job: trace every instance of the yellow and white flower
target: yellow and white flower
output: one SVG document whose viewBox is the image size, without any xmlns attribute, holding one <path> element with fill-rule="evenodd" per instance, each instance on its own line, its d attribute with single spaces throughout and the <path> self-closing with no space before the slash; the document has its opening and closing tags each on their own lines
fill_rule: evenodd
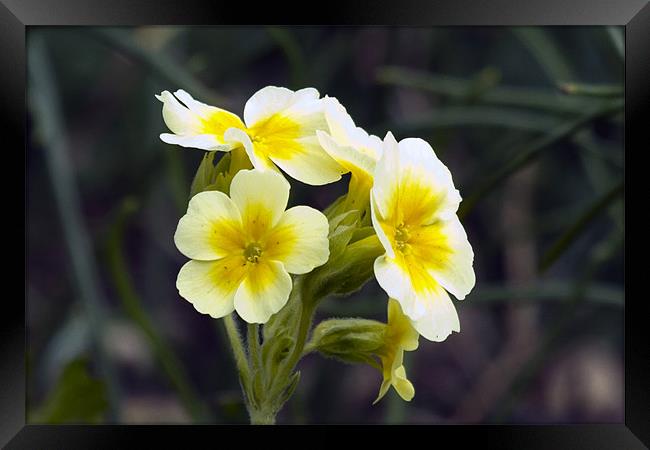
<svg viewBox="0 0 650 450">
<path fill-rule="evenodd" d="M 367 203 L 370 189 L 372 186 L 375 167 L 382 153 L 382 140 L 378 137 L 367 133 L 363 128 L 357 127 L 345 108 L 340 104 L 336 98 L 327 97 L 323 99 L 325 106 L 325 115 L 330 133 L 323 130 L 317 130 L 318 140 L 327 153 L 339 163 L 347 172 L 351 172 L 349 195 L 351 202 Z"/>
<path fill-rule="evenodd" d="M 306 206 L 297 206 L 286 210 L 290 185 L 278 172 L 254 170 L 239 171 L 233 179 L 230 188 L 230 197 L 219 191 L 208 191 L 197 194 L 190 200 L 187 212 L 180 220 L 174 238 L 177 248 L 191 260 L 180 269 L 176 285 L 181 296 L 191 302 L 198 311 L 216 318 L 223 317 L 235 310 L 248 323 L 264 323 L 286 304 L 292 287 L 290 274 L 304 274 L 325 263 L 329 257 L 328 222 L 321 212 Z"/>
<path fill-rule="evenodd" d="M 391 298 L 388 303 L 388 321 L 384 337 L 385 343 L 380 356 L 382 364 L 383 381 L 377 398 L 373 404 L 378 402 L 387 392 L 392 385 L 403 400 L 409 401 L 413 398 L 415 393 L 413 385 L 407 378 L 405 369 L 403 365 L 403 355 L 404 351 L 412 351 L 418 349 L 419 334 L 413 327 L 409 318 L 403 313 L 399 303 L 395 300 Z"/>
<path fill-rule="evenodd" d="M 452 331 L 460 332 L 460 324 L 456 310 L 447 291 L 461 301 L 472 289 L 475 283 L 475 275 L 473 269 L 473 251 L 465 232 L 456 214 L 461 198 L 459 193 L 454 187 L 450 172 L 436 156 L 430 145 L 423 140 L 414 138 L 404 139 L 398 143 L 389 132 L 384 141 L 383 155 L 376 167 L 371 195 L 372 216 L 373 226 L 387 254 L 376 258 L 374 270 L 378 282 L 388 295 L 398 301 L 418 332 L 431 341 L 444 341 Z"/>
<path fill-rule="evenodd" d="M 324 104 L 317 89 L 307 88 L 295 91 L 280 87 L 268 86 L 255 93 L 245 104 L 243 120 L 230 112 L 196 101 L 185 91 L 179 90 L 173 95 L 166 90 L 156 97 L 163 103 L 163 119 L 173 134 L 165 133 L 160 136 L 163 142 L 212 151 L 228 151 L 237 147 L 243 147 L 255 168 L 263 169 L 279 167 L 293 178 L 310 185 L 322 185 L 339 180 L 343 169 L 321 146 L 316 135 L 316 130 L 327 130 L 328 126 L 323 112 Z"/>
</svg>

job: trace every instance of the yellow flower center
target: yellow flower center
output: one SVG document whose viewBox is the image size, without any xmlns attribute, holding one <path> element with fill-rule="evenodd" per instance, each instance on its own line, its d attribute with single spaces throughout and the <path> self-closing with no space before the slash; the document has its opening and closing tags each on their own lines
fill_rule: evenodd
<svg viewBox="0 0 650 450">
<path fill-rule="evenodd" d="M 400 252 L 405 253 L 408 249 L 408 242 L 410 238 L 410 234 L 407 226 L 402 223 L 396 228 L 395 233 L 395 242 L 397 247 Z"/>
<path fill-rule="evenodd" d="M 248 245 L 244 250 L 244 256 L 246 260 L 252 263 L 257 263 L 262 253 L 262 246 L 258 243 L 255 242 Z"/>
</svg>

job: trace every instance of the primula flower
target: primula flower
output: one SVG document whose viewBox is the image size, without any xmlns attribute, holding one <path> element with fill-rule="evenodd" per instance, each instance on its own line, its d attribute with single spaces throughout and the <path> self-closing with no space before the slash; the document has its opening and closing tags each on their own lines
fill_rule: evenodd
<svg viewBox="0 0 650 450">
<path fill-rule="evenodd" d="M 318 140 L 327 153 L 339 163 L 347 172 L 351 172 L 349 195 L 353 200 L 364 204 L 368 201 L 369 191 L 372 186 L 375 167 L 382 153 L 382 142 L 379 137 L 368 134 L 364 129 L 357 127 L 345 108 L 335 98 L 327 97 L 323 99 L 325 106 L 325 115 L 330 133 L 322 130 L 317 131 Z"/>
<path fill-rule="evenodd" d="M 279 167 L 293 178 L 310 185 L 322 185 L 339 180 L 342 172 L 341 166 L 325 152 L 319 143 L 316 134 L 316 130 L 328 130 L 324 115 L 322 99 L 316 89 L 307 88 L 296 91 L 269 85 L 255 93 L 245 104 L 243 121 L 235 114 L 194 100 L 187 92 L 178 89 L 173 96 L 168 90 L 156 96 L 163 104 L 163 119 L 173 134 L 164 133 L 159 136 L 166 143 L 207 150 L 229 151 L 237 147 L 243 147 L 255 168 L 263 169 Z"/>
<path fill-rule="evenodd" d="M 286 304 L 292 287 L 290 274 L 304 274 L 325 263 L 329 258 L 328 221 L 321 212 L 306 206 L 297 206 L 286 210 L 290 185 L 278 172 L 254 170 L 241 170 L 234 176 L 230 189 L 230 197 L 219 191 L 208 191 L 197 194 L 190 200 L 187 212 L 180 220 L 174 238 L 177 248 L 191 260 L 180 269 L 176 284 L 180 295 L 192 303 L 199 312 L 219 319 L 235 310 L 248 323 L 264 323 Z"/>
<path fill-rule="evenodd" d="M 403 365 L 403 355 L 404 351 L 412 351 L 418 349 L 418 344 L 419 334 L 413 327 L 409 318 L 403 314 L 402 310 L 398 302 L 391 298 L 388 303 L 388 322 L 386 328 L 384 339 L 385 343 L 380 355 L 382 365 L 383 381 L 381 385 L 378 397 L 373 404 L 378 402 L 387 392 L 392 385 L 403 400 L 410 401 L 414 396 L 414 388 L 411 382 L 407 379 L 405 369 Z"/>
<path fill-rule="evenodd" d="M 473 269 L 473 252 L 463 228 L 456 214 L 461 198 L 459 193 L 454 187 L 450 172 L 436 156 L 430 145 L 421 139 L 411 138 L 397 142 L 389 132 L 384 141 L 383 156 L 377 164 L 371 196 L 373 226 L 387 254 L 375 259 L 374 271 L 379 284 L 393 298 L 397 300 L 420 334 L 431 341 L 443 341 L 453 331 L 461 331 L 458 316 L 447 290 L 460 300 L 471 291 L 476 281 Z"/>
</svg>

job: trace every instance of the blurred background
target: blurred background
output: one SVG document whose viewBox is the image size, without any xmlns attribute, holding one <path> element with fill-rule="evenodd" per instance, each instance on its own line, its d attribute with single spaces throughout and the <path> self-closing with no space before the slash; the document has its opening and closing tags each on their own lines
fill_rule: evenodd
<svg viewBox="0 0 650 450">
<path fill-rule="evenodd" d="M 204 152 L 165 144 L 157 137 L 166 130 L 155 93 L 183 88 L 200 100 L 242 115 L 245 101 L 262 86 L 316 87 L 321 93 L 337 97 L 359 125 L 382 137 L 389 129 L 399 138 L 426 138 L 449 169 L 464 200 L 459 213 L 475 252 L 476 289 L 458 307 L 462 329 L 440 344 L 421 339 L 420 349 L 406 354 L 405 364 L 417 393 L 412 403 L 403 402 L 393 390 L 373 407 L 382 376 L 372 367 L 347 365 L 312 354 L 301 361 L 302 378 L 296 393 L 278 417 L 280 423 L 539 423 L 622 422 L 623 414 L 624 201 L 623 98 L 624 54 L 622 29 L 601 27 L 508 28 L 500 27 L 386 28 L 307 27 L 289 28 L 234 27 L 50 28 L 30 27 L 28 35 L 27 264 L 28 423 L 246 423 L 247 419 L 230 351 L 221 322 L 200 314 L 176 292 L 175 279 L 185 259 L 173 246 L 173 232 L 187 205 L 190 184 Z M 316 318 L 355 316 L 385 320 L 386 298 L 374 280 L 352 297 L 324 300 Z M 290 205 L 304 204 L 323 209 L 346 190 L 346 181 L 320 188 L 292 182 Z"/>
</svg>

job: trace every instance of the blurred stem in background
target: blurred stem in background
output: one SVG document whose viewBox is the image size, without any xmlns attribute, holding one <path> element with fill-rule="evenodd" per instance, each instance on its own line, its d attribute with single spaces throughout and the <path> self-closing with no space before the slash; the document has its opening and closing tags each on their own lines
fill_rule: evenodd
<svg viewBox="0 0 650 450">
<path fill-rule="evenodd" d="M 305 63 L 305 59 L 298 41 L 288 27 L 268 27 L 266 30 L 268 34 L 277 44 L 282 50 L 287 60 L 290 74 L 290 87 L 295 90 L 305 87 L 306 73 L 307 67 Z"/>
<path fill-rule="evenodd" d="M 615 201 L 621 198 L 623 193 L 624 184 L 621 182 L 612 188 L 598 199 L 578 217 L 576 221 L 571 225 L 567 229 L 548 250 L 542 258 L 540 262 L 540 272 L 547 270 L 580 235 L 583 230 L 608 207 Z"/>
<path fill-rule="evenodd" d="M 379 84 L 407 87 L 442 96 L 458 103 L 464 103 L 523 108 L 557 114 L 582 114 L 585 110 L 598 104 L 592 99 L 562 96 L 559 92 L 550 89 L 530 88 L 497 85 L 483 82 L 480 73 L 474 79 L 466 79 L 436 74 L 393 66 L 386 66 L 379 69 L 377 73 L 377 80 Z"/>
<path fill-rule="evenodd" d="M 73 166 L 69 158 L 69 151 L 62 110 L 43 35 L 35 31 L 28 38 L 28 65 L 30 82 L 29 103 L 34 117 L 38 135 L 42 144 L 67 247 L 72 261 L 73 273 L 79 299 L 84 306 L 90 327 L 92 343 L 100 377 L 107 385 L 109 416 L 110 421 L 119 421 L 120 401 L 120 389 L 112 362 L 107 354 L 104 341 L 106 330 L 106 302 L 98 283 L 98 276 L 90 238 L 83 222 L 81 208 L 81 203 L 75 181 Z"/>
<path fill-rule="evenodd" d="M 534 160 L 549 148 L 566 139 L 582 128 L 592 124 L 596 120 L 622 112 L 624 103 L 621 99 L 607 103 L 603 106 L 561 126 L 541 137 L 532 141 L 529 145 L 519 151 L 515 157 L 494 170 L 492 175 L 483 181 L 468 198 L 464 200 L 459 209 L 459 217 L 464 218 L 473 208 L 477 203 L 517 171 Z"/>
<path fill-rule="evenodd" d="M 601 84 L 589 84 L 581 83 L 567 82 L 565 83 L 560 83 L 558 87 L 564 93 L 568 95 L 572 95 L 590 97 L 614 97 L 619 98 L 624 95 L 623 87 L 619 85 Z"/>
<path fill-rule="evenodd" d="M 172 86 L 191 92 L 195 97 L 212 104 L 219 104 L 223 107 L 231 106 L 228 99 L 214 92 L 198 81 L 177 62 L 170 59 L 160 51 L 154 54 L 137 45 L 127 31 L 113 28 L 98 27 L 89 29 L 89 34 L 97 39 L 140 65 L 145 69 Z"/>
<path fill-rule="evenodd" d="M 624 60 L 625 56 L 625 37 L 621 26 L 607 26 L 606 29 L 613 46 L 622 60 Z"/>
<path fill-rule="evenodd" d="M 556 82 L 565 82 L 575 78 L 575 73 L 567 59 L 554 40 L 544 28 L 540 27 L 512 27 L 512 32 L 535 58 L 541 68 L 546 74 L 548 79 Z"/>
<path fill-rule="evenodd" d="M 508 419 L 517 401 L 525 392 L 526 388 L 538 373 L 543 364 L 553 353 L 557 348 L 556 344 L 561 337 L 572 328 L 570 326 L 581 303 L 585 300 L 588 287 L 603 265 L 609 261 L 622 247 L 624 240 L 624 235 L 619 230 L 615 230 L 592 251 L 579 279 L 575 283 L 573 293 L 566 303 L 564 308 L 556 315 L 556 319 L 549 322 L 554 324 L 543 336 L 536 350 L 517 374 L 510 387 L 505 394 L 496 404 L 496 410 L 491 414 L 493 421 L 502 422 Z"/>
<path fill-rule="evenodd" d="M 158 331 L 152 322 L 144 308 L 141 300 L 135 291 L 123 250 L 124 232 L 127 223 L 130 218 L 138 209 L 138 205 L 135 199 L 127 198 L 121 203 L 106 243 L 106 254 L 111 276 L 124 310 L 131 319 L 144 333 L 164 373 L 178 393 L 183 404 L 195 422 L 211 422 L 214 418 L 204 405 L 189 379 L 182 362 L 176 355 L 169 344 Z"/>
</svg>

